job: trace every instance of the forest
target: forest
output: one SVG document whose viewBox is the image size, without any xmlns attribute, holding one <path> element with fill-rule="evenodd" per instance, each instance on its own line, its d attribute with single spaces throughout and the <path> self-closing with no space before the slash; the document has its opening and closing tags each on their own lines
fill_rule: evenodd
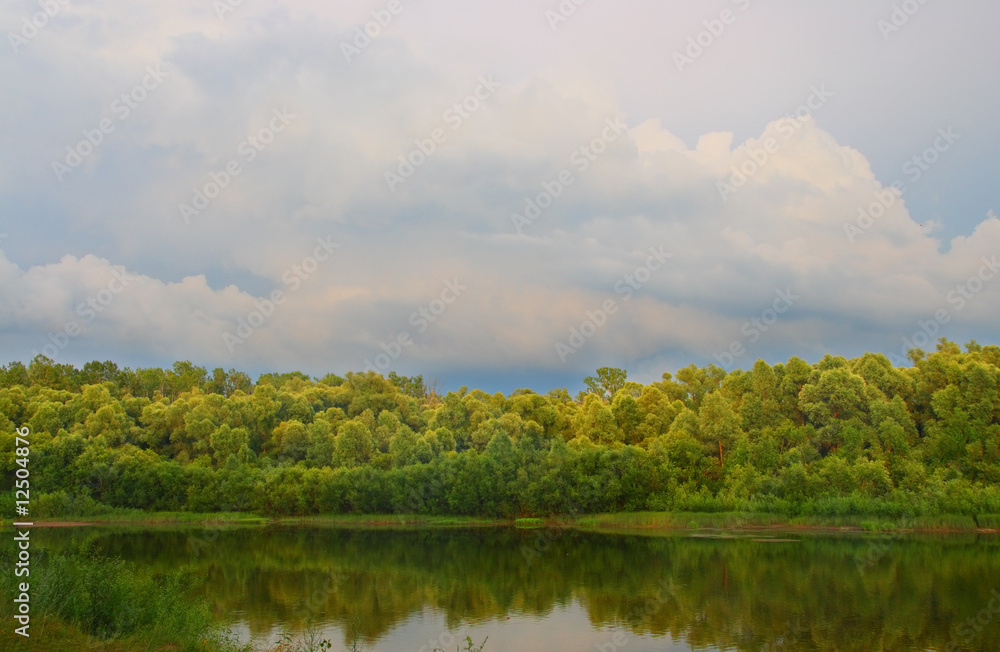
<svg viewBox="0 0 1000 652">
<path fill-rule="evenodd" d="M 869 353 L 853 359 L 827 355 L 813 365 L 797 357 L 772 366 L 760 360 L 748 371 L 690 365 L 647 385 L 629 381 L 625 370 L 603 367 L 584 380 L 588 389 L 574 397 L 565 389 L 490 394 L 465 387 L 439 395 L 422 378 L 370 372 L 312 378 L 300 372 L 261 375 L 254 383 L 248 374 L 178 362 L 170 369 L 119 368 L 114 362 L 90 362 L 80 369 L 39 356 L 26 365 L 16 361 L 0 368 L 0 459 L 3 515 L 14 513 L 15 428 L 30 429 L 31 512 L 34 517 L 87 516 L 118 509 L 153 511 L 248 512 L 270 516 L 325 514 L 436 514 L 509 518 L 639 511 L 762 512 L 792 515 L 885 515 L 1000 514 L 1000 347 L 969 342 L 964 348 L 942 338 L 933 353 L 910 350 L 911 367 L 896 367 L 883 355 Z"/>
</svg>

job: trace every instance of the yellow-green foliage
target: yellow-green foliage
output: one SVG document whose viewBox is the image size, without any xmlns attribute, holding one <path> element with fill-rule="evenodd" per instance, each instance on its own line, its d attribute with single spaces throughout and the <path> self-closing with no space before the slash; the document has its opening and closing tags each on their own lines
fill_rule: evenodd
<svg viewBox="0 0 1000 652">
<path fill-rule="evenodd" d="M 30 431 L 33 501 L 48 516 L 93 516 L 111 509 L 212 512 L 255 512 L 267 515 L 362 513 L 448 514 L 507 518 L 640 511 L 732 512 L 834 517 L 868 516 L 874 529 L 899 518 L 936 518 L 944 529 L 967 529 L 976 514 L 1000 514 L 1000 347 L 968 343 L 966 351 L 943 339 L 933 354 L 913 350 L 914 367 L 896 368 L 883 355 L 867 354 L 850 360 L 829 355 L 811 365 L 798 358 L 773 366 L 758 360 L 749 371 L 689 366 L 648 385 L 628 381 L 624 369 L 600 368 L 575 401 L 564 388 L 541 394 L 525 388 L 506 395 L 464 388 L 441 396 L 428 390 L 421 377 L 356 373 L 315 379 L 301 373 L 265 374 L 255 382 L 239 371 L 207 370 L 183 361 L 168 369 L 120 369 L 112 362 L 92 362 L 79 369 L 39 357 L 26 366 L 14 362 L 0 369 L 0 509 L 12 512 L 16 427 Z M 961 514 L 962 520 L 944 523 L 942 514 Z"/>
</svg>

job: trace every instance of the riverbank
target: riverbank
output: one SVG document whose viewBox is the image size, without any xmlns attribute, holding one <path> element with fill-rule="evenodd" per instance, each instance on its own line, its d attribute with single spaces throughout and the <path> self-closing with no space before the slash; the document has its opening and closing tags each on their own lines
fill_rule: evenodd
<svg viewBox="0 0 1000 652">
<path fill-rule="evenodd" d="M 137 510 L 121 510 L 104 514 L 81 516 L 74 515 L 70 516 L 31 518 L 32 527 L 66 527 L 102 524 L 130 524 L 141 525 L 186 524 L 198 525 L 211 524 L 239 524 L 262 525 L 269 523 L 272 519 L 254 514 L 233 512 L 225 513 L 161 512 L 145 512 Z M 0 523 L 0 527 L 12 527 L 12 522 L 4 517 Z"/>
<path fill-rule="evenodd" d="M 777 529 L 888 532 L 966 532 L 997 533 L 1000 529 L 1000 515 L 943 515 L 890 518 L 866 515 L 819 516 L 790 516 L 778 514 L 735 512 L 709 513 L 679 512 L 635 512 L 539 518 L 497 519 L 457 516 L 374 514 L 319 515 L 296 517 L 268 517 L 246 513 L 130 512 L 94 516 L 39 519 L 33 520 L 33 527 L 80 527 L 90 525 L 191 525 L 210 526 L 325 525 L 349 527 L 451 527 L 456 528 L 510 526 L 522 528 L 556 527 L 613 530 L 657 529 L 666 530 L 727 529 Z M 9 528 L 14 526 L 5 520 L 0 527 Z"/>
</svg>

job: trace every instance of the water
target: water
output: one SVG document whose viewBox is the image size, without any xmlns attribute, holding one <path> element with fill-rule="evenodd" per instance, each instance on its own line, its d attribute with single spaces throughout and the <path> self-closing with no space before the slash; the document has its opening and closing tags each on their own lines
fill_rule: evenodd
<svg viewBox="0 0 1000 652">
<path fill-rule="evenodd" d="M 353 643 L 368 652 L 428 652 L 436 646 L 452 650 L 468 634 L 478 643 L 488 636 L 485 652 L 716 650 L 1000 650 L 1000 539 L 994 536 L 871 535 L 679 532 L 656 536 L 594 533 L 574 530 L 493 528 L 408 530 L 285 526 L 260 528 L 102 528 L 35 530 L 38 545 L 58 549 L 82 538 L 92 539 L 99 551 L 166 572 L 188 564 L 206 581 L 200 591 L 213 605 L 217 619 L 245 637 L 274 642 L 283 628 L 301 633 L 310 627 L 341 650 Z"/>
</svg>

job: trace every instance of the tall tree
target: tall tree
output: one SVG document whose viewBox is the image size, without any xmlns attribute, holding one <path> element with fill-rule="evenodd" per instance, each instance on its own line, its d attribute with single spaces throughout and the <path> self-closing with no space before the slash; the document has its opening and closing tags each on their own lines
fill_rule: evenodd
<svg viewBox="0 0 1000 652">
<path fill-rule="evenodd" d="M 627 371 L 618 368 L 606 367 L 601 367 L 596 370 L 596 376 L 588 376 L 584 380 L 589 392 L 599 397 L 603 402 L 610 402 L 620 390 L 625 387 L 627 375 Z"/>
<path fill-rule="evenodd" d="M 742 433 L 740 426 L 740 420 L 732 408 L 730 402 L 720 393 L 714 392 L 705 397 L 699 412 L 699 437 L 706 446 L 706 452 L 717 447 L 720 467 L 724 464 L 724 449 L 730 448 Z"/>
</svg>

